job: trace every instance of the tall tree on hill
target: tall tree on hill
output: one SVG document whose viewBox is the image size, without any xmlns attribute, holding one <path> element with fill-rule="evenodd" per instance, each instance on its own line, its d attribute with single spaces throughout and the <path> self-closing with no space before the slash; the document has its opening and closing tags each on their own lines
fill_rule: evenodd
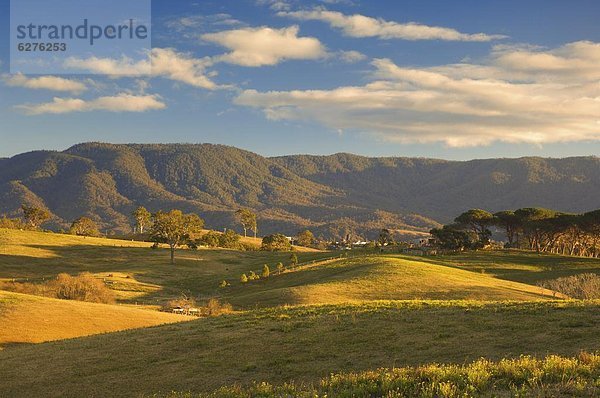
<svg viewBox="0 0 600 398">
<path fill-rule="evenodd" d="M 506 210 L 508 211 L 501 211 L 494 214 L 494 224 L 504 229 L 508 242 L 508 247 L 513 247 L 514 244 L 518 242 L 518 237 L 520 225 L 519 220 L 514 211 Z"/>
<path fill-rule="evenodd" d="M 488 244 L 491 237 L 491 231 L 487 228 L 494 224 L 494 217 L 489 211 L 478 209 L 471 209 L 456 217 L 455 221 L 458 225 L 462 225 L 472 230 L 479 238 L 480 243 L 482 246 Z"/>
<path fill-rule="evenodd" d="M 190 241 L 193 234 L 201 232 L 205 222 L 196 214 L 185 214 L 179 210 L 172 210 L 169 212 L 158 211 L 152 215 L 153 223 L 150 231 L 152 240 L 157 243 L 165 243 L 169 245 L 170 251 L 170 256 L 171 264 L 174 264 L 174 257 L 176 248 Z"/>
<path fill-rule="evenodd" d="M 143 234 L 146 227 L 150 224 L 152 216 L 150 212 L 144 207 L 140 205 L 132 214 L 135 221 L 135 232 Z"/>
<path fill-rule="evenodd" d="M 257 234 L 257 217 L 255 213 L 248 209 L 238 209 L 235 214 L 238 221 L 242 226 L 244 231 L 244 237 L 247 237 L 247 230 L 253 230 L 255 238 Z"/>
<path fill-rule="evenodd" d="M 24 204 L 20 207 L 23 212 L 23 217 L 25 222 L 29 227 L 33 229 L 37 229 L 45 222 L 50 218 L 50 214 L 48 210 L 39 208 L 32 206 L 28 206 Z"/>
<path fill-rule="evenodd" d="M 281 234 L 275 234 L 271 235 L 265 236 L 262 240 L 261 250 L 268 251 L 288 251 L 292 250 L 291 244 L 288 238 Z"/>
</svg>

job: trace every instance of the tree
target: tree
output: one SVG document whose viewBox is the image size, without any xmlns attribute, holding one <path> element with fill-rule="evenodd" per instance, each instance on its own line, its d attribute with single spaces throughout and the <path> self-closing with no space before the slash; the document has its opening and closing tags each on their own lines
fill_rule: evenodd
<svg viewBox="0 0 600 398">
<path fill-rule="evenodd" d="M 279 275 L 283 272 L 284 268 L 284 266 L 282 262 L 279 262 L 277 265 L 277 270 Z"/>
<path fill-rule="evenodd" d="M 198 241 L 201 244 L 210 247 L 218 247 L 220 243 L 220 236 L 222 235 L 217 232 L 213 231 L 209 231 L 201 237 Z"/>
<path fill-rule="evenodd" d="M 100 235 L 97 225 L 93 220 L 87 217 L 80 217 L 72 223 L 69 231 L 72 234 L 80 236 L 96 236 Z"/>
<path fill-rule="evenodd" d="M 176 248 L 186 243 L 191 239 L 191 235 L 201 232 L 204 222 L 197 214 L 185 214 L 179 210 L 172 210 L 169 212 L 164 212 L 160 211 L 152 215 L 153 220 L 153 224 L 150 232 L 152 240 L 157 243 L 164 243 L 169 244 L 171 264 L 174 264 L 174 256 Z"/>
<path fill-rule="evenodd" d="M 243 273 L 240 278 L 240 282 L 242 283 L 246 283 L 248 282 L 248 278 L 246 274 L 244 273 Z"/>
<path fill-rule="evenodd" d="M 445 250 L 460 251 L 476 248 L 478 245 L 478 236 L 472 231 L 466 231 L 459 228 L 461 227 L 454 225 L 446 225 L 441 228 L 435 228 L 430 231 L 431 235 L 435 238 L 437 246 Z"/>
<path fill-rule="evenodd" d="M 146 227 L 150 224 L 152 216 L 150 212 L 144 207 L 140 206 L 132 214 L 135 221 L 135 232 L 143 234 Z"/>
<path fill-rule="evenodd" d="M 268 265 L 266 263 L 263 267 L 262 274 L 262 278 L 268 278 L 270 275 L 270 269 Z"/>
<path fill-rule="evenodd" d="M 300 245 L 301 246 L 310 247 L 315 242 L 315 238 L 313 233 L 309 230 L 305 230 L 297 234 L 296 239 L 296 244 Z"/>
<path fill-rule="evenodd" d="M 238 209 L 235 214 L 238 221 L 242 226 L 244 231 L 244 237 L 246 237 L 248 228 L 253 231 L 256 238 L 257 230 L 257 217 L 255 213 L 248 209 Z"/>
<path fill-rule="evenodd" d="M 262 240 L 261 250 L 270 251 L 290 251 L 292 247 L 290 242 L 288 238 L 281 234 L 275 234 L 271 235 L 265 236 Z"/>
<path fill-rule="evenodd" d="M 236 249 L 240 247 L 240 242 L 241 236 L 232 230 L 229 229 L 219 236 L 219 247 L 226 248 Z"/>
<path fill-rule="evenodd" d="M 28 227 L 33 229 L 37 229 L 45 222 L 50 218 L 50 214 L 48 210 L 34 207 L 23 204 L 21 208 L 23 212 L 23 216 L 24 220 Z"/>
<path fill-rule="evenodd" d="M 520 226 L 519 219 L 516 215 L 514 211 L 501 211 L 494 214 L 494 224 L 504 229 L 507 237 L 508 243 L 508 247 L 512 247 L 518 240 L 518 235 Z"/>
<path fill-rule="evenodd" d="M 487 228 L 494 224 L 494 217 L 490 212 L 479 209 L 471 209 L 458 216 L 455 220 L 456 223 L 471 229 L 479 238 L 479 241 L 482 246 L 488 244 L 491 236 L 491 231 Z"/>
<path fill-rule="evenodd" d="M 389 229 L 382 229 L 378 237 L 378 242 L 380 246 L 384 246 L 392 243 L 391 234 L 391 233 Z"/>
<path fill-rule="evenodd" d="M 291 267 L 295 267 L 298 263 L 298 258 L 295 252 L 290 255 L 290 263 Z"/>
</svg>

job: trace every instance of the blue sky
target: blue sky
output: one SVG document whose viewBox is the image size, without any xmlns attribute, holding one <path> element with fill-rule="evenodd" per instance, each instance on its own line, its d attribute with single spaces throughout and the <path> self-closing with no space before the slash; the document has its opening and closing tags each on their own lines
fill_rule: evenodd
<svg viewBox="0 0 600 398">
<path fill-rule="evenodd" d="M 79 59 L 72 75 L 29 76 L 9 74 L 9 1 L 0 0 L 0 158 L 36 149 L 63 149 L 80 142 L 207 142 L 233 145 L 265 155 L 301 153 L 324 154 L 347 152 L 373 156 L 413 156 L 458 159 L 530 156 L 557 157 L 598 154 L 600 147 L 600 3 L 596 1 L 369 1 L 347 0 L 307 1 L 281 0 L 191 1 L 156 0 L 152 2 L 152 75 L 133 72 L 126 76 L 99 75 L 99 62 Z M 114 58 L 113 69 L 137 68 Z"/>
</svg>

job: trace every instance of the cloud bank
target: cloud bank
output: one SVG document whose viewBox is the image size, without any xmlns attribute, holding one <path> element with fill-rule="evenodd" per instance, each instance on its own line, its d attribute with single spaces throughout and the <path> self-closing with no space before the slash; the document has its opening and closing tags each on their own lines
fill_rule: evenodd
<svg viewBox="0 0 600 398">
<path fill-rule="evenodd" d="M 429 68 L 412 68 L 400 66 L 387 59 L 374 60 L 371 81 L 366 85 L 341 87 L 331 90 L 301 90 L 260 92 L 255 90 L 245 90 L 235 100 L 236 104 L 260 109 L 271 120 L 301 120 L 316 121 L 335 130 L 351 130 L 370 133 L 384 140 L 405 143 L 425 143 L 442 142 L 454 147 L 485 145 L 497 142 L 541 144 L 555 142 L 600 140 L 600 70 L 597 66 L 600 59 L 600 43 L 583 41 L 568 44 L 552 50 L 500 47 L 494 48 L 487 61 L 477 64 L 452 64 Z"/>
<path fill-rule="evenodd" d="M 504 35 L 492 35 L 481 33 L 472 34 L 462 33 L 454 29 L 443 27 L 425 25 L 417 23 L 399 23 L 378 18 L 374 18 L 358 14 L 352 15 L 346 15 L 339 12 L 319 8 L 309 11 L 279 11 L 277 15 L 303 21 L 313 20 L 325 22 L 334 28 L 341 30 L 345 36 L 360 38 L 375 37 L 383 39 L 464 41 L 483 42 L 506 38 Z"/>
</svg>

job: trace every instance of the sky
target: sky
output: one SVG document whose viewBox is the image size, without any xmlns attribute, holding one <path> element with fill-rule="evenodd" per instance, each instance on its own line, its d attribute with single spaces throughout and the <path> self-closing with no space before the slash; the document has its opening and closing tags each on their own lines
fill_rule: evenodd
<svg viewBox="0 0 600 398">
<path fill-rule="evenodd" d="M 0 0 L 0 158 L 34 150 L 63 150 L 80 142 L 97 141 L 117 143 L 218 143 L 239 147 L 267 156 L 302 153 L 323 154 L 346 152 L 370 156 L 406 156 L 454 159 L 535 156 L 559 157 L 597 155 L 600 151 L 600 3 L 596 0 L 498 0 L 481 1 L 473 0 L 366 0 L 152 0 L 152 48 L 146 61 L 104 56 L 68 59 L 72 74 L 27 75 L 10 73 L 10 23 L 9 0 Z"/>
</svg>

